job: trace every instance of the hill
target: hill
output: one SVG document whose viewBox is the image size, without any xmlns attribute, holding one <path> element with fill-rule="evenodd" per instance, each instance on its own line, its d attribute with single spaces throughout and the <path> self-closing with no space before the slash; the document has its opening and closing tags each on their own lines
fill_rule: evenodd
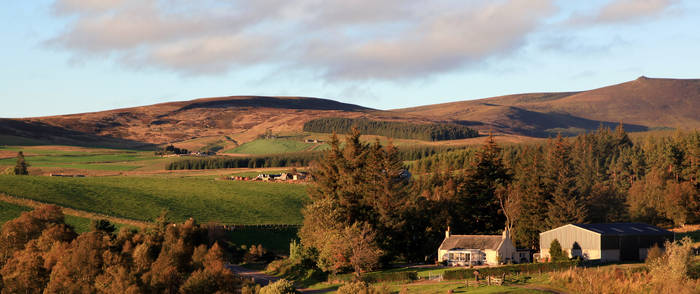
<svg viewBox="0 0 700 294">
<path fill-rule="evenodd" d="M 205 149 L 230 150 L 240 145 L 254 140 L 267 131 L 294 136 L 301 134 L 304 123 L 314 119 L 332 117 L 423 123 L 443 122 L 460 124 L 480 131 L 531 137 L 545 137 L 560 133 L 569 135 L 595 129 L 601 124 L 612 126 L 624 121 L 627 131 L 643 131 L 652 129 L 675 128 L 691 129 L 700 127 L 700 79 L 661 79 L 641 77 L 633 81 L 587 91 L 575 92 L 518 94 L 489 98 L 384 111 L 326 99 L 303 97 L 237 96 L 208 98 L 97 112 L 21 119 L 0 119 L 0 139 L 6 144 L 51 144 L 133 148 L 151 148 L 155 144 L 178 142 L 182 147 L 192 150 Z"/>
<path fill-rule="evenodd" d="M 496 131 L 535 136 L 543 136 L 560 131 L 590 130 L 598 127 L 601 123 L 611 125 L 623 122 L 629 131 L 640 131 L 657 128 L 677 128 L 690 129 L 700 127 L 700 116 L 697 111 L 700 107 L 700 79 L 662 79 L 641 77 L 633 81 L 582 92 L 540 93 L 519 94 L 393 110 L 399 113 L 434 118 L 450 119 L 474 124 L 477 129 L 491 128 Z"/>
<path fill-rule="evenodd" d="M 324 117 L 364 117 L 372 119 L 407 119 L 425 121 L 424 119 L 403 115 L 399 117 L 393 113 L 321 98 L 295 97 L 230 96 L 230 97 L 208 98 L 97 112 L 32 118 L 0 120 L 0 135 L 28 138 L 41 142 L 71 145 L 78 144 L 85 136 L 85 141 L 97 143 L 104 140 L 103 145 L 111 146 L 118 138 L 131 146 L 168 143 L 207 138 L 217 141 L 223 136 L 228 136 L 233 144 L 251 141 L 268 129 L 275 133 L 300 132 L 305 121 L 311 118 Z M 198 140 L 201 146 L 212 142 Z"/>
</svg>

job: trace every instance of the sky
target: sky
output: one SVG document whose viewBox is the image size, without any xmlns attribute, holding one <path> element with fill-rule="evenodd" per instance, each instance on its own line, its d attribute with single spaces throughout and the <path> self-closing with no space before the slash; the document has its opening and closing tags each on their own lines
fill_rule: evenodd
<svg viewBox="0 0 700 294">
<path fill-rule="evenodd" d="M 381 109 L 391 109 L 520 93 L 585 90 L 632 80 L 640 76 L 671 78 L 700 78 L 700 0 L 430 0 L 250 0 L 33 0 L 29 1 L 5 1 L 0 12 L 0 117 L 29 117 L 87 112 L 201 98 L 237 95 L 262 95 L 319 97 Z"/>
</svg>

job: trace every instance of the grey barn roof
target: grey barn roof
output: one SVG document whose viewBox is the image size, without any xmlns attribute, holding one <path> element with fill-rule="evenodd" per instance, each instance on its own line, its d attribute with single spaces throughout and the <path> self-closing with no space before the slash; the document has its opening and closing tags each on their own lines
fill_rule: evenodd
<svg viewBox="0 0 700 294">
<path fill-rule="evenodd" d="M 604 235 L 665 235 L 674 234 L 671 232 L 652 225 L 641 223 L 601 223 L 597 224 L 572 224 L 572 225 Z"/>
<path fill-rule="evenodd" d="M 501 235 L 451 235 L 443 241 L 438 250 L 465 249 L 489 249 L 496 250 L 500 244 L 503 239 Z"/>
</svg>

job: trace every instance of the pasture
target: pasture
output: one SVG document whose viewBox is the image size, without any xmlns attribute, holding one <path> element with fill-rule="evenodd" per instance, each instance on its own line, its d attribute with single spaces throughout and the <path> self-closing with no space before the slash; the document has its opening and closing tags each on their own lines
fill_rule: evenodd
<svg viewBox="0 0 700 294">
<path fill-rule="evenodd" d="M 32 208 L 4 202 L 0 201 L 0 226 L 6 222 L 15 218 L 19 217 L 22 212 L 28 211 Z M 69 215 L 65 215 L 65 220 L 66 224 L 71 225 L 76 231 L 80 233 L 84 232 L 89 231 L 90 227 L 91 220 L 87 218 Z M 115 223 L 114 225 L 118 229 L 124 225 Z"/>
<path fill-rule="evenodd" d="M 225 151 L 224 153 L 249 154 L 274 154 L 295 152 L 310 151 L 319 147 L 319 146 L 325 144 L 306 143 L 300 138 L 295 137 L 292 138 L 259 139 L 245 143 L 237 147 Z"/>
<path fill-rule="evenodd" d="M 0 179 L 0 192 L 13 196 L 20 197 L 86 211 L 100 213 L 117 217 L 147 221 L 154 221 L 162 211 L 168 211 L 170 221 L 181 222 L 191 217 L 200 222 L 215 222 L 225 224 L 300 224 L 302 219 L 300 210 L 307 201 L 306 186 L 293 184 L 232 181 L 224 181 L 206 177 L 127 177 L 123 176 L 72 178 L 33 176 L 20 176 L 2 175 Z"/>
<path fill-rule="evenodd" d="M 81 170 L 112 171 L 132 171 L 152 164 L 158 162 L 163 162 L 160 167 L 165 164 L 165 160 L 159 157 L 154 156 L 154 152 L 146 151 L 122 150 L 111 149 L 91 148 L 60 146 L 0 146 L 0 166 L 11 166 L 15 164 L 16 160 L 16 155 L 18 151 L 23 151 L 26 160 L 30 165 L 34 169 L 38 168 L 42 170 L 58 170 L 62 169 Z"/>
</svg>

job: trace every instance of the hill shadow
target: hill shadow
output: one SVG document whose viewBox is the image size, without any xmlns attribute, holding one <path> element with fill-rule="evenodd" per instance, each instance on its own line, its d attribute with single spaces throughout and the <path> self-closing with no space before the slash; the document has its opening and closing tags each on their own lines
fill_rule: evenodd
<svg viewBox="0 0 700 294">
<path fill-rule="evenodd" d="M 585 132 L 589 132 L 597 129 L 602 126 L 615 129 L 621 122 L 615 122 L 594 120 L 578 117 L 567 113 L 549 112 L 545 113 L 527 110 L 516 107 L 509 107 L 509 110 L 505 114 L 509 121 L 514 122 L 508 126 L 512 132 L 525 135 L 537 137 L 548 137 L 556 135 L 560 133 L 565 136 L 574 136 Z M 647 126 L 623 123 L 624 129 L 629 132 L 640 132 L 650 130 Z"/>
<path fill-rule="evenodd" d="M 103 136 L 77 131 L 39 122 L 0 118 L 0 135 L 5 136 L 3 140 L 2 144 L 13 145 L 33 146 L 40 145 L 64 145 L 86 147 L 108 148 L 121 149 L 131 149 L 152 150 L 156 148 L 156 145 L 149 143 L 107 136 Z"/>
</svg>

